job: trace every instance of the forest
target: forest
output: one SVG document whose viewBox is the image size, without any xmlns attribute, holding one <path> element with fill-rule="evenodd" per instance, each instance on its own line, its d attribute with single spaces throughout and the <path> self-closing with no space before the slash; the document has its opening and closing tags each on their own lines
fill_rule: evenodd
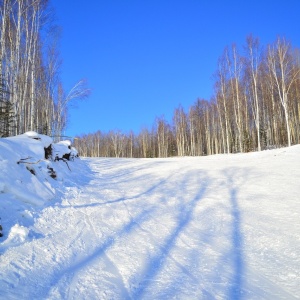
<svg viewBox="0 0 300 300">
<path fill-rule="evenodd" d="M 261 45 L 259 38 L 248 35 L 244 45 L 232 45 L 225 48 L 218 61 L 212 84 L 214 89 L 211 99 L 198 99 L 186 110 L 179 104 L 174 110 L 172 120 L 166 120 L 164 116 L 156 117 L 151 128 L 143 128 L 138 132 L 123 132 L 119 129 L 106 132 L 99 131 L 75 137 L 74 144 L 81 156 L 102 157 L 152 157 L 191 156 L 256 151 L 298 144 L 300 139 L 300 51 L 296 48 L 284 37 L 279 37 L 271 44 Z M 68 118 L 68 110 L 73 99 L 81 99 L 87 97 L 90 92 L 84 80 L 79 80 L 69 92 L 65 92 L 60 76 L 62 62 L 59 51 L 59 44 L 61 29 L 55 22 L 55 14 L 48 0 L 0 0 L 0 138 L 21 134 L 27 131 L 33 131 L 53 137 L 55 141 L 60 139 L 67 126 Z"/>
<path fill-rule="evenodd" d="M 283 37 L 278 37 L 275 42 L 264 46 L 260 44 L 259 38 L 249 35 L 246 39 L 245 45 L 240 48 L 235 44 L 225 48 L 217 63 L 217 69 L 213 75 L 214 94 L 210 100 L 198 99 L 186 112 L 180 104 L 174 111 L 171 122 L 162 117 L 157 117 L 151 129 L 145 127 L 138 133 L 130 132 L 125 134 L 120 130 L 113 130 L 109 132 L 97 132 L 76 137 L 74 141 L 80 155 L 92 157 L 135 157 L 139 158 L 181 156 L 198 156 L 225 153 L 230 153 L 258 151 L 292 145 L 300 143 L 300 54 L 299 49 L 293 48 L 290 42 Z"/>
<path fill-rule="evenodd" d="M 60 77 L 60 73 L 62 61 L 59 54 L 59 42 L 61 29 L 55 22 L 55 13 L 48 0 L 1 0 L 0 5 L 0 110 L 0 137 L 6 137 L 21 134 L 27 131 L 35 131 L 59 139 L 67 124 L 67 117 L 68 105 L 72 99 L 86 97 L 89 91 L 84 80 L 79 80 L 69 92 L 65 93 Z"/>
</svg>

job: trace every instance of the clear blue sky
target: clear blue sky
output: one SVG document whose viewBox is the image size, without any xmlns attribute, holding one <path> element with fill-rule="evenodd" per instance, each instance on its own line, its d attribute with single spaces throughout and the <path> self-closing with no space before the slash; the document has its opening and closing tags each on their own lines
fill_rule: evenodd
<svg viewBox="0 0 300 300">
<path fill-rule="evenodd" d="M 89 99 L 78 105 L 77 109 L 70 109 L 70 120 L 66 134 L 72 136 L 84 133 L 90 133 L 100 130 L 106 132 L 112 129 L 119 129 L 125 132 L 132 130 L 139 132 L 142 127 L 151 128 L 156 117 L 164 115 L 167 120 L 171 120 L 175 108 L 180 104 L 185 108 L 189 107 L 199 98 L 210 99 L 213 93 L 213 81 L 212 76 L 216 69 L 218 59 L 226 45 L 235 43 L 239 46 L 245 43 L 246 36 L 251 33 L 260 39 L 262 44 L 273 42 L 278 35 L 283 35 L 296 47 L 300 47 L 300 0 L 254 0 L 250 1 L 210 0 L 105 0 L 52 0 L 51 2 L 56 12 L 57 23 L 62 27 L 62 35 L 60 45 L 60 51 L 63 62 L 61 76 L 64 86 L 68 91 L 79 79 L 86 78 L 92 93 Z"/>
</svg>

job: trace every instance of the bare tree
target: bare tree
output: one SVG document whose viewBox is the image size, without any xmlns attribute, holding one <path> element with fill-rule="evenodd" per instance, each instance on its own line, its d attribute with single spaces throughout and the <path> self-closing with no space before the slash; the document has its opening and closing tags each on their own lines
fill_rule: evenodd
<svg viewBox="0 0 300 300">
<path fill-rule="evenodd" d="M 54 135 L 56 138 L 60 136 L 65 128 L 67 123 L 67 112 L 68 108 L 71 103 L 72 100 L 85 99 L 90 93 L 90 89 L 86 87 L 86 83 L 84 80 L 80 80 L 79 82 L 75 84 L 73 88 L 71 89 L 67 95 L 65 95 L 63 88 L 60 82 L 57 97 L 57 101 L 55 107 L 55 118 Z"/>
<path fill-rule="evenodd" d="M 111 131 L 110 134 L 111 139 L 114 152 L 116 158 L 122 157 L 121 156 L 124 150 L 125 142 L 124 144 L 125 139 L 125 135 L 119 130 L 115 130 L 117 131 Z"/>
<path fill-rule="evenodd" d="M 259 69 L 261 64 L 260 59 L 261 54 L 260 51 L 259 40 L 256 38 L 251 37 L 253 36 L 247 36 L 247 59 L 250 89 L 251 107 L 253 111 L 253 115 L 257 133 L 257 147 L 258 151 L 261 151 L 260 130 L 260 109 L 261 101 L 259 98 L 259 74 L 260 70 Z"/>
<path fill-rule="evenodd" d="M 177 152 L 179 156 L 183 156 L 188 155 L 188 135 L 187 137 L 188 131 L 188 125 L 187 116 L 184 111 L 181 105 L 175 110 L 173 120 L 175 128 L 175 132 L 177 148 Z"/>
<path fill-rule="evenodd" d="M 242 116 L 242 100 L 243 98 L 241 94 L 242 89 L 241 88 L 241 79 L 243 66 L 242 57 L 238 53 L 236 45 L 232 45 L 232 51 L 230 56 L 229 51 L 226 51 L 226 56 L 230 78 L 231 96 L 233 99 L 233 111 L 235 123 L 237 131 L 237 142 L 239 146 L 239 151 L 243 153 L 242 136 L 243 129 Z"/>
<path fill-rule="evenodd" d="M 219 114 L 221 119 L 221 122 L 224 123 L 224 126 L 222 124 L 222 130 L 224 127 L 225 144 L 226 145 L 224 149 L 226 153 L 230 153 L 230 128 L 228 102 L 229 102 L 228 95 L 228 64 L 226 64 L 226 54 L 224 53 L 222 57 L 219 59 L 218 66 L 218 70 L 216 74 L 217 80 L 215 85 L 216 91 L 217 106 L 219 110 Z"/>
<path fill-rule="evenodd" d="M 275 84 L 279 97 L 280 102 L 283 108 L 285 119 L 286 128 L 287 134 L 288 146 L 291 146 L 291 135 L 289 115 L 289 96 L 291 89 L 293 83 L 299 78 L 299 74 L 300 70 L 295 70 L 295 64 L 293 58 L 291 54 L 291 47 L 289 42 L 282 38 L 278 38 L 275 44 L 269 46 L 268 53 L 268 62 Z"/>
<path fill-rule="evenodd" d="M 158 153 L 158 157 L 166 157 L 168 156 L 169 146 L 169 140 L 168 142 L 169 133 L 170 129 L 169 126 L 163 117 L 159 118 L 158 117 L 156 121 L 157 127 L 157 139 Z"/>
</svg>

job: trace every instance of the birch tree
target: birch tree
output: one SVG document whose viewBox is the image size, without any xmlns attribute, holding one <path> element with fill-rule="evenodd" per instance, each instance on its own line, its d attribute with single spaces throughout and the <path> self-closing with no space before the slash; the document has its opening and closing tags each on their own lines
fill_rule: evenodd
<svg viewBox="0 0 300 300">
<path fill-rule="evenodd" d="M 224 153 L 230 154 L 230 125 L 229 116 L 228 101 L 229 103 L 228 94 L 228 64 L 226 64 L 226 57 L 225 52 L 218 62 L 218 70 L 215 76 L 217 80 L 215 85 L 217 104 L 220 116 L 220 122 L 224 122 L 224 133 L 225 139 L 224 137 L 225 142 Z"/>
<path fill-rule="evenodd" d="M 242 137 L 243 126 L 242 121 L 242 105 L 241 88 L 240 84 L 241 80 L 242 70 L 243 65 L 241 60 L 242 60 L 241 56 L 238 54 L 236 45 L 232 45 L 232 49 L 231 58 L 229 51 L 225 51 L 228 67 L 230 74 L 230 79 L 231 93 L 233 100 L 234 115 L 235 123 L 238 135 L 237 140 L 238 140 L 239 150 L 241 152 L 243 152 Z"/>
<path fill-rule="evenodd" d="M 122 154 L 124 150 L 125 142 L 124 144 L 125 139 L 125 135 L 119 130 L 115 130 L 117 131 L 111 131 L 110 134 L 111 139 L 115 157 L 117 158 L 121 157 Z"/>
<path fill-rule="evenodd" d="M 177 152 L 179 156 L 183 156 L 188 155 L 188 135 L 187 137 L 188 130 L 188 126 L 187 117 L 182 107 L 183 106 L 180 106 L 175 110 L 173 119 L 175 130 L 176 141 L 177 147 Z"/>
<path fill-rule="evenodd" d="M 283 108 L 285 120 L 287 136 L 287 142 L 288 146 L 291 146 L 291 135 L 289 115 L 289 98 L 292 85 L 299 77 L 300 70 L 295 70 L 295 63 L 291 54 L 291 48 L 290 43 L 283 38 L 278 38 L 275 44 L 269 46 L 268 51 L 268 62 L 275 84 L 278 94 L 280 102 Z"/>
<path fill-rule="evenodd" d="M 56 139 L 61 136 L 62 133 L 66 126 L 67 122 L 67 118 L 68 108 L 72 101 L 74 100 L 78 100 L 85 99 L 90 93 L 90 89 L 86 87 L 86 83 L 84 80 L 80 80 L 80 81 L 76 83 L 72 89 L 70 90 L 68 94 L 65 94 L 62 84 L 60 82 L 59 87 L 57 93 L 57 99 L 55 107 L 55 111 L 54 114 L 55 116 L 54 135 Z M 75 105 L 74 102 L 73 105 Z"/>
<path fill-rule="evenodd" d="M 158 153 L 158 157 L 166 157 L 168 156 L 169 146 L 168 138 L 169 136 L 169 126 L 163 117 L 159 118 L 158 117 L 156 121 L 157 127 L 157 139 Z"/>
<path fill-rule="evenodd" d="M 251 36 L 247 37 L 247 58 L 248 70 L 250 90 L 251 106 L 253 111 L 253 115 L 256 128 L 257 136 L 257 150 L 261 152 L 260 129 L 260 105 L 262 100 L 259 99 L 259 70 L 261 62 L 260 59 L 260 52 L 259 43 L 258 39 Z"/>
</svg>

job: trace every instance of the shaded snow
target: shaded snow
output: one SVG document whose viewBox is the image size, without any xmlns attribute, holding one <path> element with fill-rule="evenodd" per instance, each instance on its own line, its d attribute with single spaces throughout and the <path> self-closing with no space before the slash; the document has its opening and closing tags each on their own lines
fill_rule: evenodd
<svg viewBox="0 0 300 300">
<path fill-rule="evenodd" d="M 300 273 L 300 145 L 288 148 L 245 154 L 158 159 L 86 159 L 71 164 L 72 174 L 64 180 L 65 187 L 51 182 L 56 189 L 55 198 L 38 209 L 20 201 L 16 204 L 15 196 L 4 193 L 0 194 L 0 215 L 3 224 L 9 206 L 13 204 L 20 212 L 4 232 L 5 236 L 0 240 L 0 299 L 112 299 L 299 299 Z"/>
</svg>

